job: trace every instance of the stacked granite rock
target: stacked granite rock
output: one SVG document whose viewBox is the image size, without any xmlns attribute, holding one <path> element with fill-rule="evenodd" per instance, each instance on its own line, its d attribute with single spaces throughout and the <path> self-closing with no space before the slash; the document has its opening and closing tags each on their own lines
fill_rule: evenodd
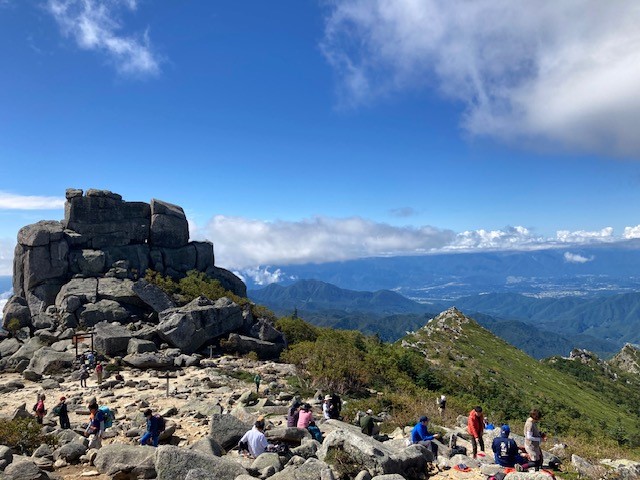
<svg viewBox="0 0 640 480">
<path fill-rule="evenodd" d="M 184 277 L 188 271 L 196 270 L 220 281 L 224 288 L 242 297 L 246 296 L 246 285 L 236 276 L 227 270 L 215 266 L 213 246 L 210 242 L 189 241 L 188 223 L 182 207 L 154 199 L 149 203 L 123 201 L 121 196 L 109 191 L 68 189 L 66 193 L 65 218 L 61 221 L 43 221 L 23 227 L 18 234 L 18 243 L 15 249 L 13 284 L 14 296 L 7 302 L 3 314 L 3 327 L 17 319 L 23 329 L 50 344 L 61 338 L 68 338 L 77 328 L 93 328 L 97 331 L 108 330 L 111 337 L 124 339 L 119 342 L 98 340 L 98 344 L 107 356 L 127 354 L 129 338 L 139 338 L 159 344 L 165 342 L 188 354 L 195 352 L 210 341 L 232 332 L 239 351 L 253 347 L 273 348 L 273 338 L 283 344 L 283 339 L 267 324 L 253 320 L 248 308 L 242 308 L 227 298 L 214 302 L 205 298 L 197 299 L 185 306 L 177 307 L 163 291 L 142 279 L 148 268 L 176 279 Z M 268 338 L 269 346 L 259 345 Z"/>
</svg>

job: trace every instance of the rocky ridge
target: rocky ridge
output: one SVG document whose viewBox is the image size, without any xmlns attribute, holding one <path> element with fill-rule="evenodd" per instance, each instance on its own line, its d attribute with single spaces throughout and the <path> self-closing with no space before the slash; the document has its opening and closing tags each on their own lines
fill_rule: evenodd
<svg viewBox="0 0 640 480">
<path fill-rule="evenodd" d="M 220 282 L 223 288 L 241 297 L 246 296 L 246 288 L 243 282 L 230 271 L 215 266 L 213 244 L 209 242 L 190 241 L 187 220 L 181 207 L 153 198 L 150 203 L 123 201 L 120 195 L 104 190 L 87 190 L 68 189 L 66 193 L 65 216 L 62 221 L 43 221 L 23 227 L 18 233 L 14 260 L 13 295 L 6 304 L 3 313 L 3 327 L 14 334 L 0 343 L 0 371 L 26 372 L 32 378 L 70 367 L 76 356 L 89 347 L 88 342 L 78 346 L 73 344 L 74 334 L 91 331 L 96 352 L 108 358 L 124 357 L 124 364 L 154 368 L 164 368 L 198 361 L 192 355 L 199 352 L 206 354 L 206 346 L 223 338 L 237 353 L 256 351 L 260 357 L 276 357 L 284 346 L 284 338 L 269 322 L 252 316 L 250 305 L 240 306 L 227 297 L 213 301 L 204 297 L 197 298 L 185 305 L 178 305 L 158 287 L 144 280 L 144 273 L 150 269 L 177 280 L 194 270 Z"/>
</svg>

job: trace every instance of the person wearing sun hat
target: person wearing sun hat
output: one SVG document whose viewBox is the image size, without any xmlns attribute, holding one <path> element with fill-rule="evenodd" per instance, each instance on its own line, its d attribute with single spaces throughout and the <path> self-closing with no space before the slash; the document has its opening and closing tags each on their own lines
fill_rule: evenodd
<svg viewBox="0 0 640 480">
<path fill-rule="evenodd" d="M 332 397 L 331 395 L 327 395 L 324 397 L 324 401 L 322 407 L 323 413 L 323 417 L 327 420 L 333 418 L 334 418 L 332 410 L 333 410 Z"/>
</svg>

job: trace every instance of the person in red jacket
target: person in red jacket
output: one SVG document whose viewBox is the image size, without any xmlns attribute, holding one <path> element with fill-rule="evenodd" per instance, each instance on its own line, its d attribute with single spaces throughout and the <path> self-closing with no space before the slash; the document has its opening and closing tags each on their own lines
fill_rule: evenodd
<svg viewBox="0 0 640 480">
<path fill-rule="evenodd" d="M 467 429 L 471 436 L 471 440 L 473 453 L 473 458 L 476 458 L 478 451 L 478 443 L 481 451 L 484 452 L 483 432 L 485 423 L 482 407 L 477 406 L 469 413 Z"/>
</svg>

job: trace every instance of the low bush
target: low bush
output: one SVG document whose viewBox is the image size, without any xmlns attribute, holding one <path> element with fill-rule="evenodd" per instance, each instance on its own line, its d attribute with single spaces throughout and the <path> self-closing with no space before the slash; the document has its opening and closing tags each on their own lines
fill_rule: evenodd
<svg viewBox="0 0 640 480">
<path fill-rule="evenodd" d="M 55 438 L 51 436 L 42 433 L 42 427 L 36 422 L 34 418 L 21 418 L 13 420 L 5 419 L 0 419 L 0 445 L 8 445 L 15 449 L 16 453 L 25 455 L 29 455 L 42 444 L 47 444 L 55 446 Z"/>
</svg>

